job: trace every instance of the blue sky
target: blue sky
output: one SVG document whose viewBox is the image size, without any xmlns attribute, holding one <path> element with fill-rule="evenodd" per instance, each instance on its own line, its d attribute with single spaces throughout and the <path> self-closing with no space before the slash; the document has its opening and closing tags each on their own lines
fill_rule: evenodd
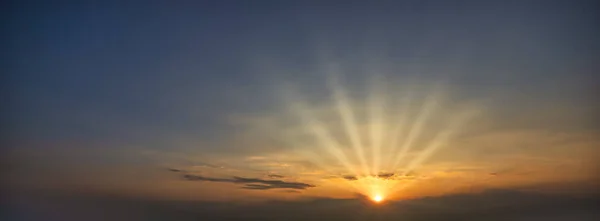
<svg viewBox="0 0 600 221">
<path fill-rule="evenodd" d="M 97 3 L 58 4 L 21 2 L 14 4 L 13 16 L 9 23 L 10 78 L 14 103 L 14 125 L 22 129 L 14 130 L 34 136 L 114 136 L 132 128 L 149 130 L 167 128 L 171 131 L 184 132 L 195 128 L 210 135 L 214 129 L 199 129 L 197 125 L 217 128 L 219 116 L 224 112 L 268 104 L 268 99 L 254 99 L 250 102 L 241 102 L 231 98 L 253 94 L 257 97 L 265 97 L 265 83 L 253 62 L 267 58 L 298 70 L 309 69 L 319 45 L 325 44 L 345 61 L 369 56 L 369 46 L 384 48 L 383 54 L 395 63 L 409 63 L 421 52 L 426 53 L 417 65 L 440 73 L 453 64 L 463 77 L 457 81 L 477 93 L 499 87 L 505 91 L 520 91 L 520 95 L 581 97 L 582 87 L 574 88 L 572 84 L 585 84 L 594 65 L 599 43 L 592 41 L 598 34 L 593 30 L 592 13 L 585 3 L 555 3 L 540 1 L 481 2 L 474 4 L 427 1 L 419 3 L 401 1 L 396 3 L 372 4 L 332 4 L 319 7 L 317 3 L 273 4 L 266 6 L 239 2 L 170 4 L 162 3 L 135 4 Z M 97 122 L 83 122 L 91 114 Z M 551 83 L 556 81 L 563 82 L 559 89 Z"/>
</svg>

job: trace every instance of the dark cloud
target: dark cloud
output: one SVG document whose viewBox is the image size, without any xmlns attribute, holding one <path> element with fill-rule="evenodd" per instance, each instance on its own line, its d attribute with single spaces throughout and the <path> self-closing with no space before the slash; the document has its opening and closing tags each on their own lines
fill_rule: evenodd
<svg viewBox="0 0 600 221">
<path fill-rule="evenodd" d="M 375 177 L 382 179 L 390 179 L 397 180 L 408 179 L 412 179 L 416 177 L 416 176 L 414 173 L 410 172 L 403 176 L 399 175 L 396 173 L 380 173 Z M 359 177 L 352 175 L 345 175 L 340 178 L 342 178 L 351 181 L 357 180 Z M 328 178 L 337 178 L 337 176 L 331 176 L 329 177 L 325 177 Z"/>
<path fill-rule="evenodd" d="M 242 188 L 247 189 L 264 190 L 273 189 L 304 189 L 312 187 L 316 187 L 310 184 L 297 182 L 288 182 L 280 180 L 267 180 L 255 178 L 247 178 L 234 176 L 233 178 L 219 178 L 205 177 L 203 176 L 186 174 L 182 177 L 187 180 L 194 181 L 222 182 L 225 182 L 239 184 L 245 184 Z"/>
<path fill-rule="evenodd" d="M 394 173 L 379 173 L 377 177 L 385 179 L 393 178 L 396 174 Z"/>
<path fill-rule="evenodd" d="M 206 177 L 195 175 L 193 175 L 187 174 L 183 176 L 183 178 L 192 181 L 202 181 L 219 182 L 234 182 L 234 180 L 223 178 L 216 178 Z"/>
<path fill-rule="evenodd" d="M 286 177 L 282 175 L 272 174 L 268 174 L 270 175 L 266 175 L 270 178 L 284 178 Z"/>
<path fill-rule="evenodd" d="M 357 180 L 358 178 L 356 176 L 350 175 L 345 175 L 347 176 L 344 176 L 341 178 L 352 181 L 354 180 Z"/>
<path fill-rule="evenodd" d="M 168 171 L 175 172 L 185 172 L 183 170 L 171 168 L 167 168 Z"/>
<path fill-rule="evenodd" d="M 296 182 L 287 182 L 280 180 L 266 180 L 254 178 L 253 178 L 234 177 L 234 182 L 237 183 L 260 183 L 268 185 L 270 189 L 277 188 L 301 189 L 305 189 L 307 188 L 314 187 L 314 185 L 304 183 Z"/>
<path fill-rule="evenodd" d="M 378 176 L 378 177 L 383 179 L 400 180 L 409 180 L 416 179 L 421 177 L 423 176 L 419 176 L 416 172 L 412 171 L 408 171 L 408 172 L 386 173 L 380 173 Z"/>
<path fill-rule="evenodd" d="M 268 185 L 260 184 L 247 184 L 243 187 L 242 188 L 246 189 L 263 190 L 271 189 L 272 188 Z"/>
</svg>

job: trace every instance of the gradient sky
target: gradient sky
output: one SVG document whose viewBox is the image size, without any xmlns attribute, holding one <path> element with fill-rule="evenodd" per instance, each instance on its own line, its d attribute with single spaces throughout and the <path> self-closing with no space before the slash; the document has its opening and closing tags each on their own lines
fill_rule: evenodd
<svg viewBox="0 0 600 221">
<path fill-rule="evenodd" d="M 386 76 L 385 82 L 400 90 L 381 94 L 385 98 L 400 99 L 405 88 L 416 85 L 416 93 L 428 95 L 427 85 L 441 82 L 451 105 L 474 100 L 481 103 L 484 114 L 463 128 L 461 135 L 424 162 L 410 178 L 418 183 L 406 191 L 391 194 L 398 199 L 457 193 L 478 189 L 533 189 L 551 193 L 588 194 L 597 182 L 597 159 L 600 143 L 597 120 L 598 106 L 594 98 L 600 56 L 595 6 L 591 1 L 385 1 L 378 4 L 355 1 L 331 3 L 312 1 L 256 3 L 236 1 L 170 3 L 155 1 L 143 3 L 60 3 L 20 1 L 8 4 L 3 11 L 7 32 L 3 66 L 7 69 L 3 86 L 8 105 L 3 112 L 3 138 L 10 168 L 5 184 L 11 190 L 123 195 L 149 198 L 236 201 L 271 199 L 299 200 L 307 197 L 354 198 L 357 192 L 342 178 L 334 178 L 311 158 L 297 154 L 288 144 L 280 142 L 280 132 L 302 126 L 285 108 L 298 100 L 281 98 L 295 87 L 311 106 L 327 114 L 333 108 L 326 85 L 328 71 L 323 64 L 337 63 L 342 68 L 343 84 L 349 94 L 362 102 L 368 98 L 367 81 L 377 73 Z M 441 108 L 435 115 L 441 118 L 454 116 L 452 109 Z M 303 147 L 319 156 L 327 155 L 320 146 Z"/>
</svg>

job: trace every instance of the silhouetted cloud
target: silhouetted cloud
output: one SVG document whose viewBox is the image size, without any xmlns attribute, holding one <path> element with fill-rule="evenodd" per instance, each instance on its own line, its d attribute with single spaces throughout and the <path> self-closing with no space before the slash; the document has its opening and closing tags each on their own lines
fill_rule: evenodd
<svg viewBox="0 0 600 221">
<path fill-rule="evenodd" d="M 316 187 L 310 184 L 297 182 L 288 182 L 280 180 L 267 180 L 255 178 L 247 178 L 234 176 L 233 178 L 219 178 L 205 177 L 203 176 L 186 174 L 182 178 L 192 181 L 198 181 L 221 182 L 226 182 L 238 184 L 244 184 L 244 189 L 268 190 L 269 189 L 304 189 L 312 187 Z"/>
<path fill-rule="evenodd" d="M 296 182 L 287 182 L 280 180 L 265 180 L 254 178 L 253 178 L 234 177 L 235 183 L 260 183 L 268 185 L 270 189 L 277 188 L 301 189 L 305 189 L 310 187 L 314 187 L 314 185 L 304 183 Z"/>
<path fill-rule="evenodd" d="M 283 178 L 286 176 L 274 174 L 270 174 L 266 176 L 269 176 L 267 177 L 274 178 Z"/>
<path fill-rule="evenodd" d="M 191 175 L 187 174 L 183 176 L 183 178 L 192 181 L 202 181 L 219 182 L 234 182 L 234 180 L 222 178 L 213 178 L 200 176 L 196 175 Z"/>
<path fill-rule="evenodd" d="M 247 184 L 243 187 L 242 188 L 246 189 L 263 190 L 271 189 L 271 187 L 267 185 L 261 184 Z"/>
<path fill-rule="evenodd" d="M 403 176 L 396 173 L 380 173 L 376 176 L 375 177 L 382 179 L 391 179 L 395 180 L 412 179 L 416 177 L 414 173 L 410 172 Z M 350 175 L 345 175 L 340 178 L 342 178 L 351 181 L 357 180 L 359 178 L 358 176 Z M 336 176 L 332 176 L 330 177 L 325 177 L 328 178 L 339 178 Z M 375 175 L 370 175 L 373 176 Z"/>
<path fill-rule="evenodd" d="M 378 177 L 381 178 L 386 179 L 394 177 L 397 174 L 393 173 L 382 173 L 378 174 Z"/>
<path fill-rule="evenodd" d="M 354 181 L 352 180 L 356 180 L 359 179 L 355 176 L 350 175 L 346 175 L 346 176 L 341 177 L 347 180 Z"/>
<path fill-rule="evenodd" d="M 172 168 L 167 168 L 168 171 L 175 172 L 185 172 L 183 170 Z"/>
</svg>

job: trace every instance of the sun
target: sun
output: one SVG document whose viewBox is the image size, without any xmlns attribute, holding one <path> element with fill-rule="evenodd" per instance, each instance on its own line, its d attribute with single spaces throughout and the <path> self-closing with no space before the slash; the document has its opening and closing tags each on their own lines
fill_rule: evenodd
<svg viewBox="0 0 600 221">
<path fill-rule="evenodd" d="M 379 195 L 374 195 L 376 196 L 372 197 L 372 200 L 377 203 L 379 203 L 383 201 L 384 200 L 383 196 Z"/>
</svg>

